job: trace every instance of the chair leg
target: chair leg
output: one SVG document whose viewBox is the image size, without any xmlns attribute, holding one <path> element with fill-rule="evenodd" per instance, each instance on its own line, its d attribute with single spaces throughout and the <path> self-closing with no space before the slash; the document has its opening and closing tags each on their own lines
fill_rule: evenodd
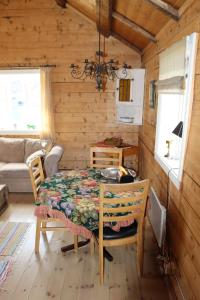
<svg viewBox="0 0 200 300">
<path fill-rule="evenodd" d="M 40 237 L 41 221 L 41 219 L 39 218 L 37 218 L 36 227 L 35 243 L 35 253 L 39 253 L 39 249 Z"/>
<path fill-rule="evenodd" d="M 93 235 L 90 240 L 90 254 L 93 255 L 94 255 L 95 249 L 95 243 Z"/>
<path fill-rule="evenodd" d="M 99 244 L 99 263 L 100 279 L 100 284 L 103 284 L 104 280 L 104 261 L 103 248 L 103 244 Z"/>
<path fill-rule="evenodd" d="M 137 265 L 138 273 L 139 277 L 142 277 L 143 273 L 143 238 L 139 237 L 141 238 L 138 238 L 137 245 Z"/>
<path fill-rule="evenodd" d="M 47 226 L 47 222 L 45 221 L 41 221 L 41 227 L 43 228 Z M 42 231 L 42 234 L 46 236 L 46 231 Z"/>
<path fill-rule="evenodd" d="M 74 250 L 76 254 L 78 251 L 78 235 L 74 235 Z"/>
</svg>

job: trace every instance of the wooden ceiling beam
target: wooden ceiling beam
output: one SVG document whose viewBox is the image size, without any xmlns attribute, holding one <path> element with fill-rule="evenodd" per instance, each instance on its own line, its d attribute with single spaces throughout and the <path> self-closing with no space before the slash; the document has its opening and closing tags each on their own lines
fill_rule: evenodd
<svg viewBox="0 0 200 300">
<path fill-rule="evenodd" d="M 73 1 L 71 0 L 56 0 L 57 3 L 60 7 L 60 1 L 65 2 L 63 1 L 67 2 L 65 4 L 66 7 L 66 4 L 79 13 L 85 17 L 87 17 L 91 22 L 94 21 L 96 21 L 96 15 L 94 20 L 94 15 L 93 17 L 88 15 L 83 9 L 78 6 L 75 6 Z M 110 35 L 119 41 L 124 44 L 128 47 L 132 49 L 141 55 L 142 55 L 142 50 L 140 49 L 135 45 L 131 43 L 124 38 L 120 35 L 117 33 L 111 31 L 111 27 L 110 30 Z M 112 9 L 110 13 L 111 15 L 110 21 L 112 18 Z M 108 2 L 106 0 L 104 1 Z M 58 3 L 59 1 L 59 5 Z"/>
<path fill-rule="evenodd" d="M 131 43 L 128 41 L 123 37 L 117 33 L 116 32 L 112 32 L 112 34 L 111 35 L 116 39 L 124 44 L 135 51 L 141 55 L 142 55 L 142 50 L 137 47 L 137 46 L 132 43 Z"/>
<path fill-rule="evenodd" d="M 96 19 L 97 29 L 99 32 L 99 26 L 101 32 L 105 37 L 109 37 L 111 33 L 111 29 L 112 13 L 112 0 L 96 0 Z M 100 27 L 99 24 L 99 11 L 100 13 Z"/>
<path fill-rule="evenodd" d="M 60 7 L 65 8 L 66 8 L 67 0 L 56 0 L 56 2 Z"/>
<path fill-rule="evenodd" d="M 162 0 L 145 0 L 148 2 L 155 6 L 155 7 L 163 12 L 175 20 L 178 21 L 180 17 L 179 14 L 178 10 L 173 7 L 172 5 L 168 4 Z"/>
<path fill-rule="evenodd" d="M 157 42 L 157 41 L 154 35 L 137 24 L 127 18 L 119 13 L 115 12 L 113 12 L 112 15 L 113 18 L 119 21 L 123 24 L 127 26 L 137 32 L 141 34 L 146 38 L 155 43 Z"/>
</svg>

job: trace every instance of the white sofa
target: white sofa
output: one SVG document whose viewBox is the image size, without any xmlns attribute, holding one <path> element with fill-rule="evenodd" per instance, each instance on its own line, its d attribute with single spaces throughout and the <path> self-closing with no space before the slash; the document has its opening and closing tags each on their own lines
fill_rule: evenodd
<svg viewBox="0 0 200 300">
<path fill-rule="evenodd" d="M 19 193 L 24 192 L 32 192 L 31 184 L 29 174 L 27 162 L 31 155 L 35 152 L 39 150 L 43 149 L 41 140 L 32 139 L 14 138 L 6 138 L 0 137 L 0 184 L 7 184 L 9 192 Z M 58 145 L 52 147 L 50 151 L 44 156 L 44 170 L 48 178 L 58 171 L 58 163 L 62 156 L 63 152 L 63 148 Z"/>
</svg>

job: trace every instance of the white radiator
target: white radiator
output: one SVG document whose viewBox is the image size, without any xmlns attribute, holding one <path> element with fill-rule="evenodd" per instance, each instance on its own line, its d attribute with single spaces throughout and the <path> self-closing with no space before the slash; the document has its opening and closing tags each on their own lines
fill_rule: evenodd
<svg viewBox="0 0 200 300">
<path fill-rule="evenodd" d="M 153 228 L 154 233 L 158 243 L 158 246 L 161 247 L 163 243 L 165 237 L 166 227 L 166 208 L 162 205 L 161 204 L 153 188 L 151 187 L 150 191 L 150 195 L 149 199 L 150 203 L 148 213 L 150 222 Z"/>
</svg>

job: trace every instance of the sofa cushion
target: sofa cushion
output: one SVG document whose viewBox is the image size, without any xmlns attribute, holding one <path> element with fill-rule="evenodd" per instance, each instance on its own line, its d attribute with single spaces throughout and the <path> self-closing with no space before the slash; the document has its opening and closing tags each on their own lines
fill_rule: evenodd
<svg viewBox="0 0 200 300">
<path fill-rule="evenodd" d="M 12 138 L 0 138 L 0 161 L 2 162 L 6 162 L 10 163 L 14 162 L 16 163 L 20 163 L 24 162 L 24 139 Z"/>
<path fill-rule="evenodd" d="M 39 150 L 43 148 L 41 144 L 41 140 L 37 139 L 26 139 L 25 142 L 25 154 L 24 161 L 26 161 L 26 160 L 30 155 Z"/>
<path fill-rule="evenodd" d="M 6 163 L 0 170 L 0 177 L 9 178 L 25 178 L 29 177 L 29 173 L 28 166 L 24 163 Z"/>
</svg>

